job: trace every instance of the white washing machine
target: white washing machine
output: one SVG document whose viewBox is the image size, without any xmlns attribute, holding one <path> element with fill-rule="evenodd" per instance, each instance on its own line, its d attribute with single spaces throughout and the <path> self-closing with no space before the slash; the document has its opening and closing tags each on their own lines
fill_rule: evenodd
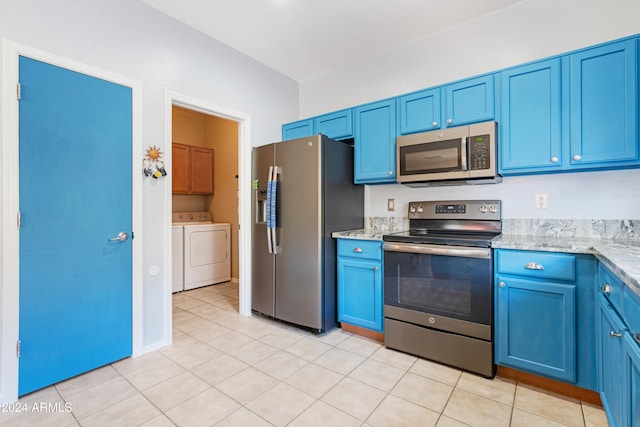
<svg viewBox="0 0 640 427">
<path fill-rule="evenodd" d="M 173 213 L 174 227 L 182 227 L 182 286 L 180 286 L 179 269 L 178 264 L 180 260 L 175 258 L 179 243 L 178 231 L 174 230 L 175 242 L 173 246 L 174 252 L 174 274 L 173 291 L 187 290 L 231 280 L 230 245 L 230 223 L 213 223 L 210 214 L 206 212 Z"/>
</svg>

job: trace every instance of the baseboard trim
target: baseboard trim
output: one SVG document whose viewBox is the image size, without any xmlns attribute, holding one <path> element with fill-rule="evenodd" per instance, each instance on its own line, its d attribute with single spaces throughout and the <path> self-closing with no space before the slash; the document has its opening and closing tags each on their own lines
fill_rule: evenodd
<svg viewBox="0 0 640 427">
<path fill-rule="evenodd" d="M 384 344 L 384 334 L 360 327 L 345 323 L 341 323 L 341 327 L 343 331 L 348 332 L 368 338 L 379 342 Z"/>
<path fill-rule="evenodd" d="M 602 405 L 599 394 L 596 392 L 558 381 L 542 377 L 503 366 L 497 366 L 497 376 L 513 380 L 519 383 L 530 385 L 551 392 L 583 401 L 602 407 Z"/>
</svg>

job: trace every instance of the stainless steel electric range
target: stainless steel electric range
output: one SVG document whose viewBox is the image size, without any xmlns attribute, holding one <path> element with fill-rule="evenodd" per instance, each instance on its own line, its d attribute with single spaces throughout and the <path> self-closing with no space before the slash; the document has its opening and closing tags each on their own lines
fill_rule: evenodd
<svg viewBox="0 0 640 427">
<path fill-rule="evenodd" d="M 384 314 L 385 346 L 490 377 L 496 375 L 493 360 L 493 262 L 491 241 L 501 233 L 501 202 L 497 200 L 450 200 L 410 202 L 408 209 L 410 231 L 383 235 L 384 263 Z"/>
</svg>

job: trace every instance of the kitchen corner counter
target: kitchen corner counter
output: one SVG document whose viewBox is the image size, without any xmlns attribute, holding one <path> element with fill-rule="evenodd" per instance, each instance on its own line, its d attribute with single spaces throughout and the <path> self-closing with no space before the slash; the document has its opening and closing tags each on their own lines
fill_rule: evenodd
<svg viewBox="0 0 640 427">
<path fill-rule="evenodd" d="M 358 229 L 356 230 L 350 230 L 335 232 L 332 233 L 332 238 L 351 239 L 382 241 L 382 234 L 379 230 L 367 229 Z"/>
<path fill-rule="evenodd" d="M 492 241 L 492 247 L 496 249 L 510 249 L 588 254 L 592 254 L 631 288 L 636 294 L 640 295 L 640 242 L 633 240 L 617 240 L 537 236 L 517 235 L 507 235 L 503 234 Z"/>
</svg>

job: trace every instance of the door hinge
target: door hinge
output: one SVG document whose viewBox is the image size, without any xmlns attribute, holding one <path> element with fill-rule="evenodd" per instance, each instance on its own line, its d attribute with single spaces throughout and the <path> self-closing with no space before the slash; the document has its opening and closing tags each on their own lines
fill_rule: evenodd
<svg viewBox="0 0 640 427">
<path fill-rule="evenodd" d="M 18 81 L 16 90 L 17 100 L 21 100 L 21 85 Z"/>
<path fill-rule="evenodd" d="M 18 359 L 21 355 L 21 340 L 18 340 L 16 346 L 16 355 Z"/>
<path fill-rule="evenodd" d="M 17 212 L 17 228 L 20 229 L 21 227 L 21 212 Z"/>
</svg>

